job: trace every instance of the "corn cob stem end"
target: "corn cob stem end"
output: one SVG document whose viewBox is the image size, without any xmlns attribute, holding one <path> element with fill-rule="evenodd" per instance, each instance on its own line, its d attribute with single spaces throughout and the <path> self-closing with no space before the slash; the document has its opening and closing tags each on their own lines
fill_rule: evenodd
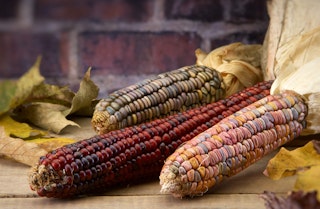
<svg viewBox="0 0 320 209">
<path fill-rule="evenodd" d="M 115 116 L 111 115 L 106 111 L 95 110 L 93 117 L 91 122 L 92 126 L 97 133 L 101 134 L 106 133 L 112 130 L 118 129 L 118 127 L 115 121 L 111 121 L 114 117 Z"/>
<path fill-rule="evenodd" d="M 188 197 L 192 198 L 198 196 L 203 196 L 203 194 L 207 192 L 209 188 L 207 187 L 202 188 L 202 193 L 201 190 L 197 190 L 196 192 L 192 191 L 192 187 L 196 186 L 195 185 L 191 183 L 184 183 L 183 180 L 179 174 L 178 168 L 173 165 L 171 166 L 165 167 L 165 169 L 161 172 L 160 179 L 161 190 L 159 191 L 163 194 L 170 194 L 174 197 L 177 198 L 183 198 Z"/>
<path fill-rule="evenodd" d="M 168 168 L 164 170 L 163 170 L 161 175 L 160 176 L 160 182 L 161 188 L 160 192 L 164 194 L 172 194 L 174 197 L 181 198 L 185 195 L 181 194 L 183 191 L 179 183 L 182 180 L 179 180 L 179 175 L 175 175 L 173 169 Z M 177 191 L 180 191 L 178 194 Z"/>
<path fill-rule="evenodd" d="M 32 168 L 30 173 L 29 176 L 29 184 L 31 189 L 38 192 L 39 195 L 41 195 L 41 191 L 45 190 L 50 192 L 50 191 L 54 190 L 57 186 L 56 182 L 67 182 L 62 178 L 66 175 L 59 175 L 54 169 L 49 166 L 41 165 L 37 165 Z"/>
</svg>

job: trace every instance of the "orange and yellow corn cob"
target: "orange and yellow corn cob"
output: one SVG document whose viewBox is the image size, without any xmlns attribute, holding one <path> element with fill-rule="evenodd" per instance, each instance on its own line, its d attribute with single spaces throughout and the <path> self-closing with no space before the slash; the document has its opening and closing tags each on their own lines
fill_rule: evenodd
<svg viewBox="0 0 320 209">
<path fill-rule="evenodd" d="M 34 167 L 29 177 L 31 188 L 36 191 L 41 196 L 65 198 L 66 197 L 103 190 L 119 184 L 130 184 L 150 179 L 156 179 L 163 165 L 165 159 L 184 142 L 189 140 L 213 125 L 223 118 L 248 105 L 264 97 L 269 94 L 269 90 L 272 82 L 263 82 L 220 101 L 160 119 L 145 123 L 138 126 L 128 127 L 120 130 L 112 131 L 103 135 L 98 135 L 88 139 L 56 149 L 40 159 L 39 164 Z"/>
<path fill-rule="evenodd" d="M 301 97 L 292 92 L 288 92 L 281 95 L 270 95 L 246 107 L 222 120 L 218 123 L 192 139 L 176 150 L 172 155 L 168 157 L 162 169 L 160 176 L 161 191 L 164 193 L 170 193 L 176 197 L 180 197 L 200 195 L 204 193 L 227 177 L 233 176 L 252 164 L 267 154 L 289 141 L 297 137 L 305 126 L 305 117 L 307 114 L 307 106 Z"/>
</svg>

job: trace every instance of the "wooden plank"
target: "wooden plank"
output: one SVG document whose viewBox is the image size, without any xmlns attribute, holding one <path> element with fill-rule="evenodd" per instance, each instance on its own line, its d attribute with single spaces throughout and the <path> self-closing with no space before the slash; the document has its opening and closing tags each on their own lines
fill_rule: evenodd
<svg viewBox="0 0 320 209">
<path fill-rule="evenodd" d="M 13 161 L 12 160 L 0 158 L 0 185 L 1 183 L 0 190 L 0 197 L 13 196 L 21 196 L 33 195 L 33 194 L 28 184 L 28 174 L 30 167 Z"/>
<path fill-rule="evenodd" d="M 139 208 L 148 208 L 152 207 L 153 209 L 164 208 L 208 208 L 212 209 L 217 208 L 263 208 L 263 202 L 259 195 L 265 190 L 274 192 L 278 194 L 285 194 L 292 189 L 296 177 L 290 177 L 276 181 L 273 181 L 264 176 L 262 173 L 266 166 L 269 159 L 273 157 L 277 151 L 275 151 L 239 174 L 226 180 L 226 181 L 212 189 L 204 196 L 191 199 L 176 199 L 169 195 L 160 194 L 160 185 L 156 176 L 154 181 L 137 185 L 130 185 L 126 187 L 116 188 L 111 189 L 100 196 L 93 196 L 77 198 L 70 200 L 64 200 L 43 198 L 37 197 L 36 193 L 29 188 L 27 175 L 30 167 L 0 157 L 0 208 L 19 208 L 28 207 L 36 209 L 39 208 L 58 208 L 63 207 L 64 209 L 73 208 L 128 208 L 132 209 Z M 95 134 L 89 126 L 90 119 L 85 118 L 78 121 L 82 125 L 82 129 L 73 128 L 64 130 L 64 136 L 79 139 L 87 138 Z"/>
<path fill-rule="evenodd" d="M 228 195 L 218 194 L 214 195 L 210 195 L 206 195 L 200 198 L 186 199 L 177 199 L 167 195 L 132 196 L 99 196 L 75 199 L 73 200 L 63 200 L 43 198 L 0 198 L 0 204 L 2 209 L 26 208 L 28 206 L 32 206 L 33 209 L 40 209 L 44 208 L 53 209 L 61 208 L 66 209 L 72 209 L 76 208 L 87 209 L 102 209 L 100 208 L 108 209 L 121 208 L 140 209 L 147 208 L 158 209 L 171 208 L 173 209 L 178 208 L 189 209 L 193 208 L 210 209 L 221 208 L 236 209 L 250 209 L 263 208 L 264 202 L 257 194 L 242 194 Z"/>
</svg>

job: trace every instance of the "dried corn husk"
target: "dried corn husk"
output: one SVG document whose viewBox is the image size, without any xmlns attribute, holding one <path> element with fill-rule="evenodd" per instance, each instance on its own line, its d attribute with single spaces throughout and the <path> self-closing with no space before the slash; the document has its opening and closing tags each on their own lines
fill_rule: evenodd
<svg viewBox="0 0 320 209">
<path fill-rule="evenodd" d="M 304 135 L 320 133 L 320 121 L 319 117 L 320 109 L 320 70 L 320 14 L 318 10 L 320 7 L 320 1 L 316 0 L 308 0 L 304 1 L 296 0 L 279 1 L 273 0 L 268 2 L 268 10 L 270 17 L 270 23 L 263 47 L 263 53 L 262 58 L 268 62 L 261 62 L 265 80 L 276 78 L 271 89 L 271 94 L 277 94 L 289 90 L 294 91 L 304 97 L 308 105 L 307 126 L 303 133 Z"/>
<path fill-rule="evenodd" d="M 303 1 L 299 0 L 269 0 L 267 3 L 270 20 L 269 26 L 263 45 L 261 64 L 265 80 L 274 79 L 279 76 L 280 71 L 289 71 L 297 68 L 310 61 L 315 54 L 314 50 L 319 51 L 319 39 L 315 40 L 311 35 L 313 30 L 320 30 L 315 28 L 320 27 L 320 11 L 319 13 L 320 4 L 320 0 L 307 0 Z M 289 62 L 294 61 L 294 68 L 285 65 Z M 299 47 L 294 46 L 296 44 L 290 42 L 299 42 L 303 41 Z"/>
<path fill-rule="evenodd" d="M 207 54 L 198 48 L 195 53 L 197 58 L 197 64 L 206 66 L 211 67 L 215 69 L 220 72 L 226 87 L 226 96 L 232 95 L 238 91 L 255 84 L 263 80 L 263 75 L 260 67 L 261 53 L 261 45 L 245 45 L 241 43 L 237 42 L 224 46 L 218 48 Z"/>
<path fill-rule="evenodd" d="M 272 88 L 277 89 L 280 84 L 280 82 L 292 73 L 307 63 L 320 56 L 320 27 L 319 27 L 294 38 L 289 41 L 278 49 L 277 62 L 274 68 L 276 74 L 275 74 L 277 78 L 274 83 Z"/>
<path fill-rule="evenodd" d="M 290 74 L 288 76 L 287 70 L 282 72 L 287 76 L 284 77 L 278 76 L 280 77 L 276 79 L 278 86 L 272 86 L 271 94 L 281 93 L 287 90 L 291 90 L 296 92 L 304 97 L 308 106 L 308 114 L 306 118 L 307 123 L 307 127 L 303 131 L 302 135 L 306 135 L 320 133 L 320 116 L 319 118 L 320 110 L 320 70 L 319 72 L 320 66 L 320 57 L 319 57 L 305 64 Z"/>
</svg>

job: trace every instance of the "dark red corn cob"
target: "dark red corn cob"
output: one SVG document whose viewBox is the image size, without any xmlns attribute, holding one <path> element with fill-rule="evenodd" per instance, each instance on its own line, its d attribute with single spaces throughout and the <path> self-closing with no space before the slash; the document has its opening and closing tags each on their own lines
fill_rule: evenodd
<svg viewBox="0 0 320 209">
<path fill-rule="evenodd" d="M 34 167 L 29 177 L 30 185 L 31 189 L 36 191 L 41 196 L 64 198 L 82 194 L 103 191 L 115 185 L 122 185 L 136 183 L 152 179 L 157 179 L 166 158 L 175 151 L 178 146 L 184 142 L 189 140 L 218 122 L 225 117 L 258 100 L 268 95 L 272 81 L 260 83 L 252 87 L 246 89 L 223 100 L 164 118 L 156 120 L 136 126 L 129 127 L 93 137 L 73 144 L 67 145 L 50 152 L 39 160 L 39 164 Z"/>
</svg>

